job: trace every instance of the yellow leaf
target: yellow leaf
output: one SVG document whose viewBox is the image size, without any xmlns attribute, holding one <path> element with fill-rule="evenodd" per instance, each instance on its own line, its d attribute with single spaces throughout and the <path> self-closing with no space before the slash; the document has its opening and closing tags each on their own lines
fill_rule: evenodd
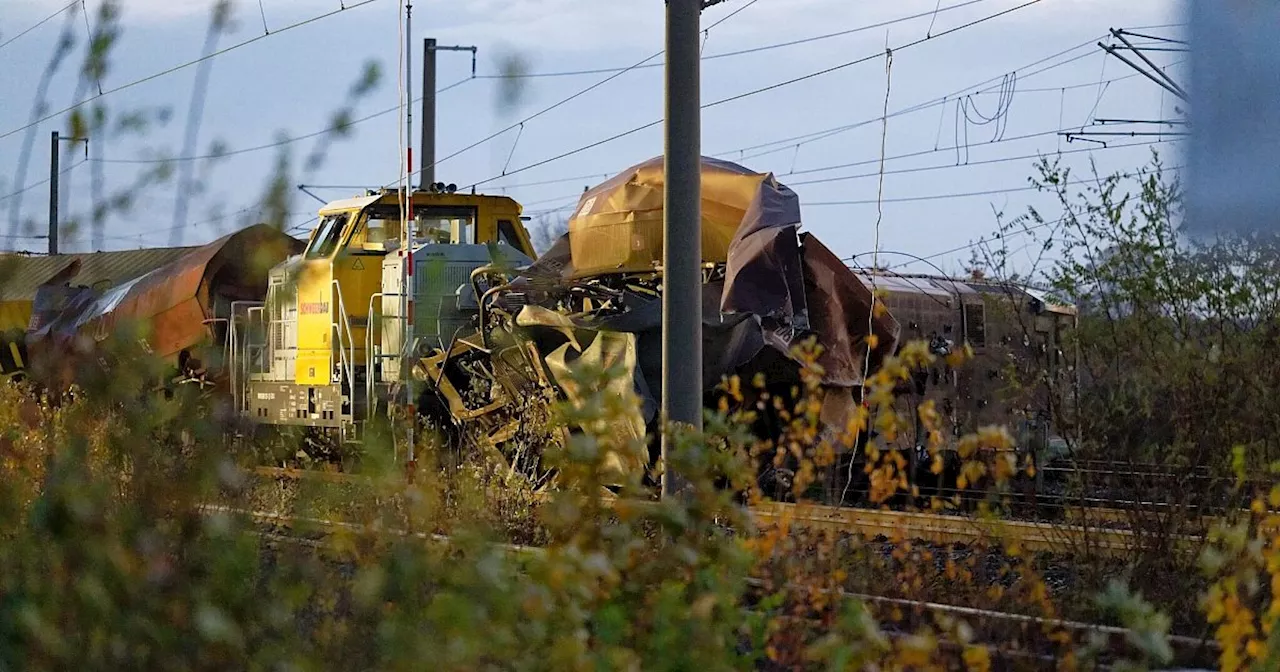
<svg viewBox="0 0 1280 672">
<path fill-rule="evenodd" d="M 692 605 L 691 610 L 692 614 L 697 618 L 704 620 L 708 620 L 711 616 L 717 600 L 715 594 L 706 594 L 701 597 Z"/>
<path fill-rule="evenodd" d="M 984 672 L 990 669 L 990 659 L 988 649 L 984 646 L 970 646 L 965 648 L 963 655 L 964 662 L 968 670 L 976 670 Z"/>
</svg>

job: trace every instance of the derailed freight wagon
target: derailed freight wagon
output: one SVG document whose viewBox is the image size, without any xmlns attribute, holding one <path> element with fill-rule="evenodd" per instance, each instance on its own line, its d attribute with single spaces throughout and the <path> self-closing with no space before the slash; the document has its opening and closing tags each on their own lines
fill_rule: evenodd
<svg viewBox="0 0 1280 672">
<path fill-rule="evenodd" d="M 36 296 L 44 285 L 74 285 L 102 291 L 120 285 L 156 269 L 190 252 L 192 247 L 161 248 L 50 255 L 35 255 L 23 253 L 0 253 L 0 335 L 0 376 L 13 379 L 26 378 L 29 359 L 25 335 L 31 323 Z"/>
<path fill-rule="evenodd" d="M 643 403 L 636 416 L 618 426 L 618 431 L 651 438 L 651 460 L 656 457 L 661 388 L 663 160 L 659 157 L 632 167 L 583 194 L 564 236 L 514 279 L 495 274 L 487 285 L 476 285 L 479 332 L 424 360 L 417 370 L 428 395 L 439 395 L 434 406 L 463 430 L 479 428 L 485 442 L 496 448 L 516 437 L 521 429 L 521 400 L 536 396 L 551 385 L 558 394 L 573 396 L 568 367 L 579 361 L 620 364 Z M 832 435 L 839 433 L 856 410 L 865 371 L 874 371 L 897 346 L 900 325 L 886 312 L 871 319 L 872 291 L 811 233 L 802 233 L 799 197 L 772 177 L 723 160 L 702 158 L 703 380 L 705 404 L 713 407 L 722 378 L 735 375 L 748 382 L 762 372 L 772 392 L 785 398 L 800 381 L 801 366 L 792 348 L 813 335 L 821 346 L 821 427 Z M 495 383 L 478 392 L 459 388 L 479 370 Z M 764 418 L 758 431 L 766 436 L 779 430 Z M 874 352 L 866 352 L 869 325 L 877 336 Z M 513 467 L 535 473 L 538 465 L 528 462 Z M 617 465 L 618 469 L 637 469 L 645 465 Z M 498 451 L 511 457 L 517 450 Z"/>
<path fill-rule="evenodd" d="M 915 421 L 910 429 L 898 436 L 894 445 L 908 455 L 910 479 L 924 487 L 941 484 L 930 472 L 932 457 L 919 415 L 912 411 L 925 402 L 933 402 L 943 440 L 940 451 L 947 469 L 942 482 L 953 481 L 959 462 L 954 451 L 957 441 L 986 427 L 1003 427 L 1009 430 L 1020 462 L 1034 457 L 1040 465 L 1065 454 L 1074 423 L 1076 395 L 1075 354 L 1070 338 L 1077 321 L 1077 308 L 1039 288 L 975 276 L 958 278 L 857 269 L 861 281 L 874 289 L 900 323 L 902 342 L 925 341 L 937 360 L 928 370 L 916 372 L 911 381 L 899 388 L 898 413 Z M 947 356 L 966 346 L 972 351 L 972 359 L 955 368 L 948 365 Z"/>
<path fill-rule="evenodd" d="M 119 335 L 123 326 L 135 327 L 138 347 L 169 362 L 174 375 L 162 385 L 184 380 L 211 387 L 226 382 L 222 378 L 228 319 L 236 302 L 259 299 L 266 292 L 268 269 L 301 250 L 301 242 L 270 226 L 261 223 L 220 238 L 200 247 L 149 250 L 157 263 L 136 267 L 132 273 L 87 273 L 90 262 L 80 258 L 71 258 L 35 289 L 31 319 L 24 337 L 31 377 L 42 385 L 63 389 L 77 380 L 84 366 L 114 366 L 122 363 L 104 361 L 106 341 Z"/>
</svg>

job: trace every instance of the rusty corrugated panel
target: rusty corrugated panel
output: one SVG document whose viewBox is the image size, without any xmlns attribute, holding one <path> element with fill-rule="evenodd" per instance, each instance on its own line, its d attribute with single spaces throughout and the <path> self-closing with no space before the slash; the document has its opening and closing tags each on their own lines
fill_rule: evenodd
<svg viewBox="0 0 1280 672">
<path fill-rule="evenodd" d="M 46 256 L 0 255 L 0 300 L 34 300 L 37 290 L 73 265 L 78 263 L 75 273 L 67 280 L 71 285 L 89 287 L 101 292 L 138 277 L 167 264 L 199 248 L 195 247 L 175 247 Z"/>
</svg>

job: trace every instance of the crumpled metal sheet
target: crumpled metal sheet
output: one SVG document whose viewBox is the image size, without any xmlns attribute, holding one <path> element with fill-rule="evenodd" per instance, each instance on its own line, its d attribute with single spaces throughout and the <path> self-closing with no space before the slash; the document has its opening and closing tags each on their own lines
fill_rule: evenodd
<svg viewBox="0 0 1280 672">
<path fill-rule="evenodd" d="M 586 350 L 599 333 L 629 334 L 635 338 L 636 362 L 633 378 L 635 389 L 644 402 L 642 413 L 645 424 L 651 422 L 656 416 L 661 396 L 661 300 L 629 293 L 626 299 L 627 311 L 616 315 L 596 316 L 571 316 L 537 305 L 524 306 L 515 318 L 515 324 L 532 338 L 542 353 L 552 352 L 567 344 L 576 351 Z M 748 315 L 723 315 L 718 307 L 723 288 L 722 283 L 709 283 L 703 286 L 703 389 L 713 389 L 722 379 L 758 357 L 770 338 L 759 319 Z"/>
<path fill-rule="evenodd" d="M 617 397 L 637 393 L 642 405 L 612 421 L 611 428 L 618 446 L 624 446 L 636 441 L 643 442 L 646 435 L 646 418 L 643 411 L 651 400 L 645 385 L 643 375 L 639 372 L 636 334 L 598 330 L 589 334 L 585 347 L 575 338 L 543 356 L 552 378 L 570 401 L 581 399 L 582 391 L 578 390 L 571 371 L 572 367 L 589 364 L 604 370 L 619 366 L 627 375 L 609 378 L 605 391 Z M 636 454 L 611 451 L 604 458 L 603 468 L 612 476 L 642 472 L 645 466 Z"/>
<path fill-rule="evenodd" d="M 589 277 L 594 275 L 651 271 L 662 259 L 664 188 L 664 157 L 656 157 L 629 168 L 585 193 L 569 223 L 570 244 L 577 277 Z M 726 261 L 733 238 L 746 221 L 771 226 L 775 221 L 764 219 L 764 215 L 783 211 L 764 208 L 765 202 L 759 197 L 760 185 L 770 176 L 752 172 L 736 164 L 704 157 L 702 161 L 702 252 L 704 261 L 722 263 Z M 797 206 L 792 212 L 796 222 L 800 213 Z"/>
<path fill-rule="evenodd" d="M 157 269 L 104 292 L 69 285 L 75 276 L 54 278 L 59 283 L 40 286 L 33 302 L 33 318 L 25 339 L 34 358 L 69 351 L 79 338 L 100 342 L 111 336 L 124 320 L 138 320 L 148 327 L 145 344 L 156 355 L 173 358 L 179 351 L 197 346 L 211 334 L 211 327 L 202 322 L 215 316 L 214 292 L 226 298 L 258 300 L 265 294 L 268 269 L 300 251 L 303 243 L 267 225 L 256 225 L 201 246 Z"/>
</svg>

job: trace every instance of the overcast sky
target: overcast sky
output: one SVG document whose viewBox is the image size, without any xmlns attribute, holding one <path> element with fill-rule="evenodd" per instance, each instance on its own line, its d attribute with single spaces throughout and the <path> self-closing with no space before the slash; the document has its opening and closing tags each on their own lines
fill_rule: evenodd
<svg viewBox="0 0 1280 672">
<path fill-rule="evenodd" d="M 1080 127 L 1094 117 L 1154 119 L 1176 117 L 1173 98 L 1095 45 L 1113 27 L 1180 37 L 1181 5 L 1173 0 L 1043 0 L 970 27 L 948 30 L 1025 4 L 1027 0 L 728 0 L 704 12 L 703 27 L 735 14 L 705 34 L 702 102 L 709 103 L 865 58 L 869 60 L 707 109 L 703 115 L 703 152 L 775 174 L 801 195 L 805 227 L 844 257 L 874 248 L 880 123 L 886 92 L 885 45 L 893 48 L 880 247 L 933 257 L 948 272 L 959 270 L 969 250 L 939 254 L 977 241 L 996 227 L 995 210 L 1016 214 L 1035 204 L 1055 213 L 1049 198 L 1026 190 L 1033 154 L 1063 152 L 1062 161 L 1084 173 L 1092 157 L 1105 172 L 1135 168 L 1159 147 L 1169 166 L 1179 164 L 1178 147 L 1169 137 L 1111 138 L 1111 147 L 1063 140 L 1056 131 Z M 478 48 L 477 79 L 472 80 L 469 53 L 440 53 L 438 86 L 464 82 L 440 95 L 437 131 L 440 159 L 613 75 L 606 73 L 524 78 L 514 107 L 500 107 L 502 80 L 490 78 L 509 54 L 521 55 L 532 74 L 627 67 L 663 49 L 663 3 L 658 0 L 414 0 L 414 94 L 421 95 L 421 37 Z M 382 84 L 355 109 L 357 119 L 397 105 L 401 35 L 397 0 L 375 0 L 295 28 L 282 29 L 359 0 L 237 0 L 232 31 L 219 39 L 219 49 L 262 38 L 214 58 L 196 155 L 219 143 L 234 151 L 322 131 L 369 59 L 382 63 Z M 519 127 L 438 165 L 437 179 L 511 194 L 529 211 L 570 210 L 584 187 L 663 151 L 661 124 L 527 170 L 522 168 L 661 119 L 663 106 L 662 67 L 641 67 L 626 73 Z M 78 5 L 18 38 L 19 34 L 66 6 L 65 0 L 0 0 L 0 137 L 0 233 L 8 231 L 14 191 L 23 184 L 20 218 L 45 226 L 48 200 L 49 165 L 49 132 L 66 126 L 66 115 L 26 129 L 42 74 L 65 27 L 76 39 L 76 51 L 48 87 L 50 112 L 72 105 L 87 29 Z M 109 187 L 122 188 L 151 164 L 130 162 L 179 154 L 197 67 L 187 67 L 111 94 L 112 90 L 200 57 L 211 3 L 204 0 L 124 0 L 123 34 L 102 87 L 112 113 L 159 105 L 172 107 L 172 119 L 141 142 L 107 139 L 93 149 Z M 279 153 L 271 148 L 195 164 L 204 186 L 178 230 L 185 245 L 209 241 L 253 214 Z M 317 138 L 289 143 L 296 182 L 347 187 L 312 189 L 325 200 L 353 195 L 352 187 L 385 185 L 399 174 L 401 120 L 394 112 L 358 124 L 312 175 L 295 175 Z M 175 181 L 141 193 L 131 213 L 108 221 L 107 250 L 169 244 L 174 226 Z M 90 167 L 79 150 L 64 160 L 69 217 L 84 216 L 90 206 Z M 295 189 L 291 223 L 306 223 L 320 203 Z M 26 177 L 16 175 L 27 133 L 34 133 Z M 44 240 L 2 239 L 5 248 L 42 250 Z M 91 249 L 84 234 L 63 244 L 63 252 Z M 1174 65 L 1185 55 L 1163 52 L 1155 60 Z M 100 0 L 86 0 L 91 21 Z"/>
</svg>

